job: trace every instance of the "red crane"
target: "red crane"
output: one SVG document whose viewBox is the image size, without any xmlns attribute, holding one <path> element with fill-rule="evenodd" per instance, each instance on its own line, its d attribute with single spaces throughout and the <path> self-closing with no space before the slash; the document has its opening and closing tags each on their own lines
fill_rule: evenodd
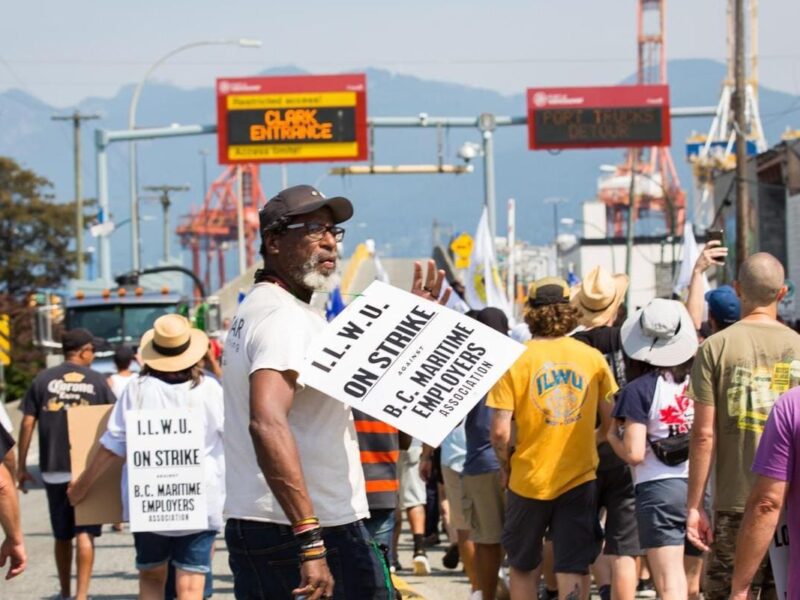
<svg viewBox="0 0 800 600">
<path fill-rule="evenodd" d="M 606 204 L 608 218 L 613 225 L 614 236 L 619 237 L 623 235 L 623 224 L 630 206 L 634 206 L 634 219 L 649 211 L 663 212 L 669 234 L 680 234 L 683 230 L 685 215 L 685 193 L 682 188 L 668 147 L 643 148 L 633 148 L 628 151 L 625 161 L 610 174 L 601 178 L 598 184 L 598 198 Z M 667 67 L 665 50 L 666 25 L 665 20 L 666 0 L 637 0 L 637 84 L 667 84 Z M 634 203 L 630 202 L 631 179 L 634 172 Z"/>
<path fill-rule="evenodd" d="M 225 265 L 225 252 L 238 238 L 237 213 L 237 199 L 240 185 L 243 210 L 246 265 L 251 266 L 255 259 L 256 250 L 255 244 L 259 237 L 259 226 L 258 209 L 267 202 L 260 182 L 258 165 L 252 163 L 228 166 L 223 173 L 212 182 L 205 196 L 202 208 L 198 212 L 193 207 L 190 214 L 184 216 L 176 231 L 184 248 L 189 247 L 192 253 L 192 269 L 199 277 L 201 272 L 201 253 L 205 252 L 205 269 L 202 276 L 206 289 L 210 289 L 212 264 L 216 254 L 220 288 L 226 282 Z"/>
</svg>

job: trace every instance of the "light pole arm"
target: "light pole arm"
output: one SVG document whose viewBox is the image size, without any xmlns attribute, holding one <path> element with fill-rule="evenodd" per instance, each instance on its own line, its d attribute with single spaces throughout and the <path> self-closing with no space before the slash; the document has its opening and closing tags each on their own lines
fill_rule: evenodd
<svg viewBox="0 0 800 600">
<path fill-rule="evenodd" d="M 152 64 L 137 85 L 135 89 L 129 106 L 128 125 L 129 130 L 135 129 L 136 113 L 140 96 L 144 86 L 149 78 L 156 69 L 169 59 L 175 55 L 186 50 L 197 47 L 216 45 L 229 45 L 239 43 L 234 40 L 216 40 L 212 41 L 202 41 L 187 43 L 168 52 Z"/>
</svg>

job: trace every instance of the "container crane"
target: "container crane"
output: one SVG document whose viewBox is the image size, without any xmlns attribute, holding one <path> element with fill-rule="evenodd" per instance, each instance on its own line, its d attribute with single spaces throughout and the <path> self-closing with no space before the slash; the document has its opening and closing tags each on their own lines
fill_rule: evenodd
<svg viewBox="0 0 800 600">
<path fill-rule="evenodd" d="M 685 216 L 685 198 L 669 147 L 653 147 L 649 148 L 633 148 L 627 151 L 625 161 L 598 179 L 598 199 L 606 204 L 607 220 L 612 223 L 614 237 L 622 237 L 628 211 L 633 210 L 629 223 L 633 226 L 635 218 L 653 210 L 664 213 L 668 232 L 672 235 L 682 232 Z M 637 84 L 667 84 L 665 36 L 666 24 L 665 20 L 666 0 L 637 0 Z"/>
</svg>

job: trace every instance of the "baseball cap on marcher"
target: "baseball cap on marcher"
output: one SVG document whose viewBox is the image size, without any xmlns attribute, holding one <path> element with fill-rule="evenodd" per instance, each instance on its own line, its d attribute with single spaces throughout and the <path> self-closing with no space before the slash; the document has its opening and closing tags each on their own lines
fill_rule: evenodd
<svg viewBox="0 0 800 600">
<path fill-rule="evenodd" d="M 734 289 L 728 285 L 724 285 L 706 293 L 705 298 L 708 305 L 709 311 L 716 321 L 725 325 L 730 325 L 736 322 L 740 319 L 741 308 L 740 301 Z"/>
<path fill-rule="evenodd" d="M 62 348 L 64 353 L 76 350 L 87 344 L 91 343 L 95 349 L 104 349 L 107 345 L 105 340 L 95 336 L 88 330 L 84 328 L 76 328 L 64 332 L 62 335 Z"/>
<path fill-rule="evenodd" d="M 554 304 L 569 303 L 570 295 L 569 287 L 565 280 L 558 277 L 546 277 L 537 280 L 529 285 L 528 298 L 528 302 L 534 307 L 549 305 Z"/>
<path fill-rule="evenodd" d="M 692 319 L 684 305 L 678 301 L 656 298 L 627 318 L 620 330 L 623 350 L 630 358 L 661 367 L 670 367 L 683 364 L 694 355 L 698 347 L 698 340 Z"/>
<path fill-rule="evenodd" d="M 351 201 L 344 197 L 337 197 L 327 198 L 315 188 L 309 185 L 297 185 L 286 189 L 280 192 L 266 203 L 259 211 L 260 230 L 267 230 L 284 224 L 291 217 L 310 213 L 325 206 L 331 210 L 334 222 L 338 224 L 351 218 L 353 214 L 353 209 Z"/>
</svg>

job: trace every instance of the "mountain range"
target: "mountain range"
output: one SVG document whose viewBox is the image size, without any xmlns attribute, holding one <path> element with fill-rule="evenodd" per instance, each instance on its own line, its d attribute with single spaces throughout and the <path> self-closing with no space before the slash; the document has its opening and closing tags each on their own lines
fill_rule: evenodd
<svg viewBox="0 0 800 600">
<path fill-rule="evenodd" d="M 476 229 L 483 201 L 483 179 L 480 160 L 471 174 L 459 175 L 354 176 L 346 178 L 325 175 L 330 165 L 317 163 L 289 165 L 288 183 L 315 183 L 327 194 L 345 194 L 353 200 L 357 214 L 348 227 L 344 250 L 349 253 L 360 240 L 375 238 L 379 253 L 390 257 L 427 255 L 433 239 L 433 221 L 439 223 L 443 235 Z M 561 216 L 579 216 L 581 202 L 593 198 L 600 165 L 620 162 L 622 150 L 593 150 L 553 153 L 528 151 L 526 127 L 503 127 L 494 135 L 499 234 L 506 230 L 505 204 L 508 197 L 517 199 L 517 237 L 533 243 L 549 243 L 554 238 L 552 208 L 542 201 L 552 195 L 570 200 L 559 208 Z M 20 89 L 0 93 L 0 155 L 7 155 L 52 181 L 56 201 L 73 198 L 72 130 L 68 123 L 52 121 L 50 116 L 78 111 L 100 114 L 101 120 L 85 122 L 82 136 L 85 197 L 95 196 L 94 128 L 126 129 L 128 107 L 133 88 L 130 84 L 109 98 L 89 97 L 74 106 L 52 107 Z M 526 86 L 538 85 L 536 81 L 520 82 L 520 94 L 506 96 L 491 90 L 427 80 L 368 67 L 368 111 L 371 116 L 413 116 L 423 112 L 433 116 L 475 116 L 485 111 L 500 115 L 524 115 Z M 209 182 L 223 171 L 216 163 L 216 139 L 210 136 L 139 142 L 139 185 L 189 184 L 192 191 L 173 195 L 170 220 L 174 230 L 180 216 L 203 201 L 202 164 L 207 160 Z M 153 79 L 143 89 L 137 116 L 137 127 L 215 123 L 216 114 L 213 82 L 204 88 L 184 89 Z M 725 65 L 708 60 L 679 60 L 668 63 L 673 107 L 717 105 Z M 408 129 L 378 129 L 375 133 L 375 164 L 436 163 L 437 138 L 435 129 Z M 760 109 L 768 141 L 773 145 L 787 126 L 800 126 L 800 97 L 762 87 L 759 92 Z M 110 201 L 113 220 L 119 223 L 128 218 L 128 144 L 113 144 L 109 152 Z M 684 156 L 687 135 L 708 130 L 711 117 L 672 120 L 672 153 L 688 198 L 692 196 L 691 172 Z M 159 221 L 143 222 L 143 265 L 154 264 L 161 255 L 161 206 L 144 198 L 141 213 L 156 216 Z M 458 163 L 457 150 L 466 141 L 480 142 L 478 130 L 450 129 L 442 134 L 445 162 Z M 113 234 L 112 271 L 118 272 L 129 268 L 130 228 L 123 226 Z M 261 168 L 261 180 L 268 198 L 281 187 L 281 172 L 276 165 Z M 262 75 L 301 74 L 294 66 L 265 70 Z M 177 238 L 172 238 L 173 254 L 177 254 Z M 229 253 L 233 269 L 235 248 Z"/>
</svg>

